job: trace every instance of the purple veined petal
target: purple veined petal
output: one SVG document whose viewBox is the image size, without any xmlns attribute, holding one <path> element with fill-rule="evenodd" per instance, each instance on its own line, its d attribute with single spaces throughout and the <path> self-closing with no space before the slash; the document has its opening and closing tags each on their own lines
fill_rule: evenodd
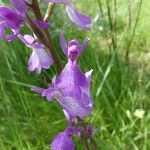
<svg viewBox="0 0 150 150">
<path fill-rule="evenodd" d="M 0 40 L 3 36 L 5 24 L 5 21 L 1 22 L 0 23 Z"/>
<path fill-rule="evenodd" d="M 63 108 L 64 116 L 65 114 L 67 121 L 68 119 L 68 123 L 70 126 L 75 119 L 75 117 L 73 117 L 64 109 Z"/>
<path fill-rule="evenodd" d="M 8 7 L 2 6 L 0 6 L 0 19 L 1 21 L 5 21 L 7 23 L 7 27 L 15 29 L 19 28 L 23 23 L 23 19 L 22 16 L 20 16 L 17 12 L 12 9 Z"/>
<path fill-rule="evenodd" d="M 53 101 L 51 100 L 55 99 L 57 92 L 56 94 L 57 91 L 53 88 L 51 87 L 43 91 L 42 96 L 47 98 L 48 101 Z"/>
<path fill-rule="evenodd" d="M 58 79 L 56 84 L 58 88 L 69 88 L 66 90 L 70 90 L 73 86 L 73 88 L 76 87 L 84 87 L 88 85 L 88 81 L 87 79 L 80 69 L 77 65 L 73 66 L 72 67 L 72 62 L 68 62 L 65 67 L 62 71 L 59 77 L 58 78 Z"/>
<path fill-rule="evenodd" d="M 87 46 L 91 38 L 87 38 L 83 43 L 83 44 L 80 45 L 80 50 L 79 55 L 82 53 Z"/>
<path fill-rule="evenodd" d="M 39 75 L 41 72 L 42 68 L 47 69 L 49 69 L 52 64 L 53 64 L 53 60 L 52 59 L 49 55 L 45 50 L 40 48 L 41 49 L 33 49 L 33 51 L 28 63 L 28 67 L 29 71 L 33 71 L 35 70 Z"/>
<path fill-rule="evenodd" d="M 61 94 L 60 89 L 56 89 L 55 87 L 55 83 L 57 79 L 56 80 L 56 76 L 55 75 L 52 79 L 52 84 L 49 85 L 49 88 L 44 90 L 42 94 L 42 96 L 47 98 L 48 101 L 52 101 L 54 99 L 58 99 L 56 98 L 60 97 Z"/>
<path fill-rule="evenodd" d="M 83 90 L 82 93 L 82 98 L 81 105 L 85 106 L 90 108 L 92 112 L 92 110 L 93 102 L 90 94 L 90 90 L 89 89 L 87 90 Z"/>
<path fill-rule="evenodd" d="M 45 0 L 46 2 L 55 3 L 67 5 L 71 3 L 70 2 L 69 0 Z"/>
<path fill-rule="evenodd" d="M 78 86 L 85 87 L 88 83 L 87 79 L 83 73 L 78 66 L 76 66 L 73 68 L 74 70 L 75 81 Z"/>
<path fill-rule="evenodd" d="M 74 8 L 78 17 L 82 20 L 83 23 L 84 21 L 84 24 L 91 24 L 91 18 L 90 17 L 83 14 L 76 9 Z"/>
<path fill-rule="evenodd" d="M 73 22 L 79 27 L 85 30 L 90 30 L 90 27 L 87 26 L 91 23 L 91 19 L 89 17 L 82 14 L 77 11 L 73 6 L 69 5 L 66 6 L 66 10 L 68 14 L 68 15 L 72 21 Z"/>
<path fill-rule="evenodd" d="M 66 43 L 64 35 L 61 33 L 59 35 L 60 39 L 60 43 L 63 51 L 66 56 L 68 56 L 68 50 L 67 43 Z"/>
<path fill-rule="evenodd" d="M 9 41 L 15 40 L 18 36 L 19 32 L 19 30 L 13 30 L 12 29 L 13 33 L 12 35 L 6 35 L 6 40 Z"/>
<path fill-rule="evenodd" d="M 41 28 L 45 29 L 49 28 L 49 23 L 42 21 L 37 20 L 33 22 L 35 23 L 35 24 Z"/>
<path fill-rule="evenodd" d="M 16 8 L 16 9 L 20 14 L 25 15 L 25 14 L 27 11 L 28 7 L 25 2 L 24 0 L 10 0 L 11 5 Z"/>
<path fill-rule="evenodd" d="M 35 37 L 34 39 L 33 36 L 29 35 L 24 35 L 24 36 L 20 34 L 18 34 L 18 37 L 27 47 L 32 48 L 43 48 L 46 47 L 42 44 L 37 42 L 36 41 Z"/>
<path fill-rule="evenodd" d="M 66 132 L 60 132 L 54 139 L 51 144 L 51 146 L 52 150 L 74 150 L 74 144 L 72 140 L 68 135 Z"/>
<path fill-rule="evenodd" d="M 73 117 L 79 116 L 82 117 L 86 116 L 91 114 L 92 106 L 92 100 L 90 94 L 90 84 L 88 79 L 81 71 L 77 65 L 73 66 L 71 65 L 73 64 L 68 63 L 62 71 L 60 76 L 59 76 L 55 86 L 58 88 L 64 88 L 63 92 L 62 93 L 62 98 L 61 98 L 58 100 L 62 107 Z"/>
<path fill-rule="evenodd" d="M 30 90 L 36 93 L 42 94 L 43 93 L 45 89 L 40 87 L 34 87 Z"/>
<path fill-rule="evenodd" d="M 80 105 L 82 104 L 73 97 L 60 97 L 60 98 L 56 100 L 59 102 L 63 109 L 65 109 L 70 116 L 74 118 L 78 116 L 78 117 L 83 118 L 86 116 L 91 114 L 91 108 L 88 106 Z"/>
<path fill-rule="evenodd" d="M 85 102 L 84 103 L 83 96 L 87 98 L 88 98 L 88 102 L 90 101 L 90 94 L 88 93 L 89 85 L 90 85 L 87 78 L 86 77 L 81 71 L 78 66 L 72 66 L 69 62 L 62 71 L 60 76 L 58 78 L 56 84 L 56 88 L 58 89 L 62 88 L 63 89 L 62 94 L 63 97 L 72 97 L 76 100 L 81 101 L 83 101 L 83 105 L 85 103 L 88 105 L 90 103 Z M 89 96 L 84 95 L 86 94 L 87 91 L 88 95 Z M 85 89 L 85 93 L 84 91 Z M 83 94 L 84 92 L 85 94 Z"/>
<path fill-rule="evenodd" d="M 49 69 L 49 68 L 53 63 L 53 61 L 50 55 L 43 49 L 39 48 L 40 49 L 34 49 L 38 52 L 37 53 L 40 60 L 40 64 L 41 63 L 43 68 L 48 69 Z"/>
</svg>

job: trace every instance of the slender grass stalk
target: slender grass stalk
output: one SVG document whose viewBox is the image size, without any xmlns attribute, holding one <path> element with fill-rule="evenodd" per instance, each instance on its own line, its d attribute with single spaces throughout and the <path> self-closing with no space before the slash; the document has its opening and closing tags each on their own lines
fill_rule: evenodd
<svg viewBox="0 0 150 150">
<path fill-rule="evenodd" d="M 136 19 L 135 18 L 135 23 L 133 27 L 133 30 L 131 34 L 130 40 L 129 40 L 127 48 L 125 58 L 127 66 L 129 63 L 129 55 L 131 47 L 134 37 L 136 29 L 139 19 L 139 17 L 141 10 L 143 0 L 140 0 L 138 9 Z"/>
<path fill-rule="evenodd" d="M 109 73 L 113 64 L 114 64 L 115 59 L 116 60 L 116 64 L 118 69 L 117 73 L 118 71 L 119 80 L 118 78 L 119 86 L 119 91 L 121 91 L 117 93 L 121 93 L 122 82 L 121 75 L 122 75 L 121 72 L 120 63 L 119 61 L 117 49 L 118 49 L 117 44 L 118 46 L 117 41 L 117 35 L 116 37 L 117 33 L 116 34 L 117 30 L 116 32 L 117 20 L 117 2 L 118 1 L 114 0 L 114 16 L 112 19 L 112 13 L 109 0 L 106 0 L 107 12 L 108 19 L 110 28 L 110 35 L 112 43 L 111 47 L 110 48 L 112 52 L 111 55 L 111 59 L 107 69 L 106 70 L 104 77 L 101 84 L 102 85 L 104 84 Z M 101 85 L 98 89 L 97 94 L 96 93 L 97 97 L 102 89 L 102 87 Z M 101 3 L 99 3 L 100 8 L 101 7 Z M 102 8 L 99 9 L 102 10 Z"/>
</svg>

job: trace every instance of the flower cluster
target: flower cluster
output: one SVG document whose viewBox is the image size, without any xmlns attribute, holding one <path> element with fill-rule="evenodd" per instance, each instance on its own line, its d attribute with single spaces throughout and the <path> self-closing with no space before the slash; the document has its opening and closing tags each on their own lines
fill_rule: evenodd
<svg viewBox="0 0 150 150">
<path fill-rule="evenodd" d="M 78 40 L 74 39 L 67 43 L 63 34 L 61 32 L 60 37 L 60 42 L 63 52 L 68 59 L 68 61 L 58 77 L 54 76 L 51 83 L 47 89 L 39 87 L 32 88 L 32 91 L 39 93 L 49 101 L 56 100 L 62 108 L 63 111 L 68 121 L 68 125 L 64 131 L 59 133 L 52 142 L 51 146 L 53 150 L 73 150 L 75 146 L 72 139 L 73 135 L 78 136 L 83 141 L 87 142 L 87 140 L 92 138 L 93 129 L 91 123 L 85 123 L 84 118 L 91 114 L 93 102 L 90 93 L 90 85 L 91 75 L 93 70 L 83 73 L 78 65 L 77 59 L 82 53 L 87 46 L 91 38 L 84 39 L 86 40 L 81 44 L 79 44 Z M 57 64 L 57 67 L 59 67 L 59 58 L 55 52 L 48 29 L 49 25 L 48 22 L 43 19 L 39 8 L 38 1 L 34 0 L 30 3 L 24 0 L 10 0 L 11 7 L 4 6 L 0 6 L 0 38 L 3 38 L 5 34 L 3 29 L 8 28 L 14 33 L 10 35 L 6 35 L 6 40 L 9 41 L 16 40 L 14 39 L 19 38 L 28 48 L 32 49 L 32 53 L 29 59 L 28 64 L 28 71 L 34 71 L 39 74 L 41 73 L 42 69 L 49 69 L 52 64 Z M 58 4 L 63 4 L 65 7 L 68 15 L 72 22 L 82 29 L 86 30 L 90 30 L 91 19 L 87 16 L 82 14 L 78 11 L 70 0 L 46 0 L 47 3 Z M 19 30 L 24 26 L 29 27 L 33 33 L 33 35 L 29 35 L 27 34 L 23 35 Z M 28 15 L 28 11 L 32 11 L 35 15 L 35 19 L 33 19 Z"/>
</svg>

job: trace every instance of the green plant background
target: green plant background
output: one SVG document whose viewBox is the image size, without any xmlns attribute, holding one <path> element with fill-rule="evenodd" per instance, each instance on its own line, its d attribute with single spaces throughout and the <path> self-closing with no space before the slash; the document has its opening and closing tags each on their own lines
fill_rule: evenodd
<svg viewBox="0 0 150 150">
<path fill-rule="evenodd" d="M 77 7 L 84 12 L 93 18 L 92 31 L 83 31 L 77 28 L 70 21 L 65 13 L 63 6 L 56 6 L 54 13 L 51 19 L 51 26 L 50 30 L 52 35 L 53 41 L 64 65 L 67 61 L 61 50 L 58 36 L 59 32 L 64 32 L 65 36 L 68 41 L 75 38 L 82 42 L 87 36 L 91 37 L 91 41 L 88 47 L 80 58 L 79 61 L 80 66 L 84 72 L 93 69 L 91 92 L 94 103 L 93 114 L 85 119 L 91 122 L 95 128 L 94 137 L 100 150 L 150 150 L 150 71 L 150 18 L 150 0 L 86 0 L 76 1 Z M 28 59 L 31 53 L 30 49 L 25 47 L 19 40 L 8 42 L 1 40 L 0 43 L 0 150 L 48 150 L 50 143 L 57 133 L 63 131 L 67 123 L 63 113 L 57 102 L 48 103 L 44 98 L 30 91 L 31 86 L 46 86 L 45 77 L 50 81 L 53 75 L 58 74 L 54 66 L 49 71 L 43 71 L 41 75 L 37 75 L 33 73 L 28 72 L 27 67 Z M 139 119 L 134 116 L 135 110 L 142 108 L 145 112 L 143 118 Z M 76 150 L 83 150 L 82 144 L 75 138 Z M 40 0 L 40 6 L 44 12 L 46 7 Z M 22 33 L 31 33 L 27 28 L 22 30 Z M 128 117 L 126 112 L 127 110 L 131 112 L 131 117 Z"/>
</svg>

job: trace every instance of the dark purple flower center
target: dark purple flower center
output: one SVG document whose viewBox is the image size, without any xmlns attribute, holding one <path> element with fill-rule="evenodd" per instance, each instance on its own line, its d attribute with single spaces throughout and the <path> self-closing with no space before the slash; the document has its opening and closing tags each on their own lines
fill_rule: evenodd
<svg viewBox="0 0 150 150">
<path fill-rule="evenodd" d="M 10 20 L 16 21 L 14 20 L 16 20 L 16 16 L 15 15 L 11 13 L 7 13 L 5 17 Z"/>
<path fill-rule="evenodd" d="M 70 48 L 69 46 L 68 54 L 69 58 L 73 61 L 77 58 L 79 53 L 79 49 L 78 46 L 74 45 L 73 44 Z"/>
</svg>

